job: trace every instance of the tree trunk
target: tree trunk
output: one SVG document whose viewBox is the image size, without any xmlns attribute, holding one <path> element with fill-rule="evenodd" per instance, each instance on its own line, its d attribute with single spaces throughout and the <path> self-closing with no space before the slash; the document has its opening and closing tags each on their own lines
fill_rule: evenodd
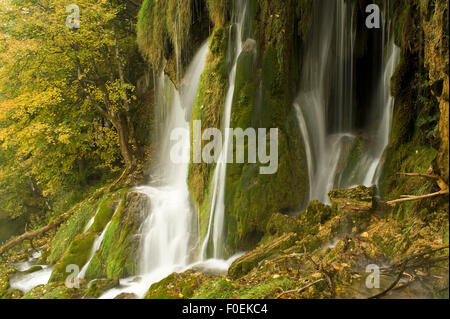
<svg viewBox="0 0 450 319">
<path fill-rule="evenodd" d="M 118 119 L 118 120 L 112 122 L 117 130 L 119 137 L 119 141 L 121 154 L 123 158 L 127 169 L 131 169 L 136 163 L 136 158 L 134 153 L 132 150 L 132 145 L 130 145 L 130 131 L 127 125 L 122 120 Z"/>
</svg>

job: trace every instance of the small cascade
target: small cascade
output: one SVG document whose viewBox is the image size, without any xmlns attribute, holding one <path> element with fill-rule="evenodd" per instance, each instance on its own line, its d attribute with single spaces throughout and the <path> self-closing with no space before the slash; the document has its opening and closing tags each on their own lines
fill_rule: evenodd
<svg viewBox="0 0 450 319">
<path fill-rule="evenodd" d="M 347 187 L 358 185 L 372 186 L 378 182 L 379 164 L 388 141 L 392 117 L 393 99 L 390 94 L 390 80 L 397 64 L 399 51 L 389 36 L 391 26 L 383 24 L 382 51 L 384 47 L 386 58 L 380 62 L 381 73 L 377 86 L 373 88 L 373 96 L 366 112 L 372 114 L 370 127 L 365 128 L 364 147 L 361 155 L 357 159 L 350 159 L 352 146 L 359 141 L 360 136 L 355 132 L 356 110 L 355 100 L 356 92 L 354 76 L 355 72 L 354 55 L 356 40 L 356 9 L 355 2 L 340 0 L 332 2 L 319 0 L 315 2 L 312 32 L 304 58 L 300 91 L 294 104 L 306 151 L 310 189 L 309 199 L 329 203 L 328 193 L 332 188 Z M 351 160 L 353 167 L 346 167 Z"/>
<path fill-rule="evenodd" d="M 84 279 L 87 270 L 95 254 L 99 249 L 103 241 L 103 239 L 108 229 L 111 222 L 111 220 L 105 227 L 103 231 L 100 236 L 98 236 L 95 240 L 87 263 L 83 266 L 78 275 L 78 279 Z"/>
<path fill-rule="evenodd" d="M 242 35 L 242 31 L 246 14 L 246 6 L 240 1 L 236 1 L 234 9 L 234 15 L 236 30 L 235 43 L 229 43 L 229 48 L 235 48 L 232 68 L 229 77 L 229 86 L 226 97 L 223 118 L 223 129 L 224 133 L 223 148 L 218 158 L 213 178 L 212 189 L 212 198 L 207 232 L 202 245 L 201 256 L 204 261 L 208 256 L 208 251 L 212 244 L 212 254 L 213 258 L 223 258 L 224 248 L 224 233 L 225 195 L 225 185 L 227 166 L 227 158 L 229 150 L 229 133 L 225 128 L 230 128 L 232 105 L 235 88 L 235 84 L 237 64 L 239 56 L 242 51 L 242 46 L 243 42 Z M 230 26 L 230 33 L 233 29 L 233 26 Z M 229 38 L 232 39 L 231 35 Z"/>
<path fill-rule="evenodd" d="M 16 289 L 20 290 L 24 293 L 28 292 L 32 289 L 40 285 L 47 284 L 51 276 L 53 268 L 46 265 L 37 265 L 37 261 L 42 255 L 41 251 L 37 252 L 34 252 L 32 256 L 27 261 L 15 264 L 15 267 L 19 272 L 14 275 L 10 278 L 10 289 Z M 26 272 L 35 266 L 41 266 L 43 269 L 28 273 Z"/>
</svg>

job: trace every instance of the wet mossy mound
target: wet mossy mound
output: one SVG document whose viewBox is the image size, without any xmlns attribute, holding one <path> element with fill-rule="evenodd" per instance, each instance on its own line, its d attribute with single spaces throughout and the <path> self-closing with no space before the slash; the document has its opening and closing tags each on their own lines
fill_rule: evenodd
<svg viewBox="0 0 450 319">
<path fill-rule="evenodd" d="M 66 268 L 70 265 L 76 265 L 80 269 L 88 262 L 91 252 L 92 246 L 97 236 L 95 233 L 89 233 L 84 233 L 77 236 L 74 239 L 67 250 L 62 257 L 56 264 L 54 268 L 51 276 L 49 282 L 54 282 L 63 281 L 74 271 Z"/>
<path fill-rule="evenodd" d="M 152 285 L 147 292 L 144 299 L 179 299 L 192 298 L 195 291 L 202 286 L 206 282 L 215 277 L 213 276 L 196 272 L 192 270 L 189 270 L 181 274 L 177 273 L 173 273 L 164 279 Z"/>
<path fill-rule="evenodd" d="M 127 277 L 136 274 L 137 266 L 137 253 L 140 241 L 139 230 L 146 216 L 145 215 L 150 206 L 148 197 L 142 194 L 134 192 L 122 195 L 127 199 L 124 198 L 116 211 L 106 232 L 100 247 L 93 257 L 86 273 L 86 278 L 90 279 L 101 278 L 105 277 L 110 279 Z"/>
<path fill-rule="evenodd" d="M 120 284 L 119 279 L 97 279 L 90 282 L 89 282 L 85 295 L 88 298 L 96 298 L 100 297 L 100 295 L 108 290 L 119 286 Z"/>
</svg>

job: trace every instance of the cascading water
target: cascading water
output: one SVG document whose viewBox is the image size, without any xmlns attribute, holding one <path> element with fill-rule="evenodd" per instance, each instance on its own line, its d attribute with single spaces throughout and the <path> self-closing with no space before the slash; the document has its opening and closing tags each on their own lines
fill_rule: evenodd
<svg viewBox="0 0 450 319">
<path fill-rule="evenodd" d="M 229 150 L 229 132 L 225 129 L 230 127 L 231 114 L 232 110 L 232 105 L 235 88 L 236 70 L 239 56 L 242 51 L 242 31 L 244 22 L 246 15 L 246 5 L 241 1 L 235 1 L 234 15 L 236 30 L 235 43 L 229 43 L 229 48 L 235 48 L 234 56 L 232 58 L 233 63 L 229 77 L 229 86 L 226 97 L 223 119 L 224 119 L 223 125 L 224 137 L 222 151 L 219 156 L 213 177 L 212 190 L 213 194 L 211 204 L 208 229 L 202 245 L 201 255 L 202 259 L 206 259 L 209 247 L 212 245 L 213 258 L 223 258 L 224 246 L 223 234 L 224 230 L 225 198 L 225 185 L 227 165 L 227 158 Z M 233 32 L 233 26 L 230 26 L 230 32 Z M 234 39 L 231 35 L 229 38 Z"/>
<path fill-rule="evenodd" d="M 84 279 L 87 270 L 95 254 L 99 249 L 103 241 L 103 239 L 108 229 L 111 222 L 111 220 L 105 227 L 103 231 L 100 236 L 98 236 L 95 240 L 91 251 L 90 256 L 87 263 L 83 266 L 78 275 L 79 280 L 80 279 Z"/>
<path fill-rule="evenodd" d="M 181 82 L 180 90 L 178 92 L 168 78 L 161 74 L 158 84 L 157 108 L 165 110 L 161 119 L 159 136 L 161 140 L 158 164 L 154 169 L 153 176 L 158 185 L 137 187 L 134 191 L 144 194 L 149 198 L 150 204 L 142 230 L 141 252 L 139 270 L 141 279 L 137 283 L 135 278 L 126 279 L 121 281 L 123 287 L 110 290 L 100 298 L 112 298 L 122 291 L 135 293 L 138 297 L 142 297 L 151 284 L 160 280 L 175 271 L 180 271 L 186 268 L 191 261 L 190 240 L 192 235 L 193 214 L 189 198 L 187 179 L 190 151 L 190 140 L 188 136 L 177 143 L 171 140 L 171 134 L 176 130 L 182 130 L 189 133 L 190 118 L 186 115 L 192 107 L 197 93 L 200 76 L 203 71 L 208 50 L 208 43 L 204 43 L 194 58 Z M 170 153 L 176 151 L 178 156 L 170 158 Z M 180 162 L 174 162 L 173 158 L 178 158 Z"/>
<path fill-rule="evenodd" d="M 388 37 L 382 37 L 382 48 L 386 46 L 387 62 L 381 61 L 382 74 L 370 108 L 377 110 L 371 120 L 375 129 L 366 142 L 367 146 L 348 176 L 342 176 L 343 167 L 349 160 L 348 150 L 356 137 L 354 132 L 355 112 L 354 54 L 356 41 L 355 2 L 340 0 L 336 1 L 315 1 L 312 32 L 304 59 L 300 91 L 294 104 L 305 146 L 307 159 L 310 190 L 309 199 L 329 203 L 328 191 L 336 187 L 348 187 L 359 184 L 370 186 L 377 183 L 376 172 L 388 141 L 392 117 L 393 99 L 390 95 L 390 81 L 398 61 L 398 49 Z M 389 34 L 388 26 L 383 25 L 383 34 Z"/>
</svg>

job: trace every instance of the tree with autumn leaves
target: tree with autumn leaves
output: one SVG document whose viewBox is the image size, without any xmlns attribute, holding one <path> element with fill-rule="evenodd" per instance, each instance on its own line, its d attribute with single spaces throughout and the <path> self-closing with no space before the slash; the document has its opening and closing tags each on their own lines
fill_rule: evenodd
<svg viewBox="0 0 450 319">
<path fill-rule="evenodd" d="M 134 116 L 139 118 L 139 110 L 143 102 L 137 98 L 136 86 L 147 68 L 138 51 L 135 41 L 135 19 L 139 4 L 131 1 L 95 0 L 76 0 L 80 13 L 80 29 L 71 29 L 66 24 L 66 7 L 73 2 L 57 0 L 0 0 L 0 209 L 15 217 L 32 209 L 51 210 L 53 204 L 61 194 L 116 178 L 124 171 L 130 173 L 142 156 L 143 141 L 137 138 Z"/>
</svg>

